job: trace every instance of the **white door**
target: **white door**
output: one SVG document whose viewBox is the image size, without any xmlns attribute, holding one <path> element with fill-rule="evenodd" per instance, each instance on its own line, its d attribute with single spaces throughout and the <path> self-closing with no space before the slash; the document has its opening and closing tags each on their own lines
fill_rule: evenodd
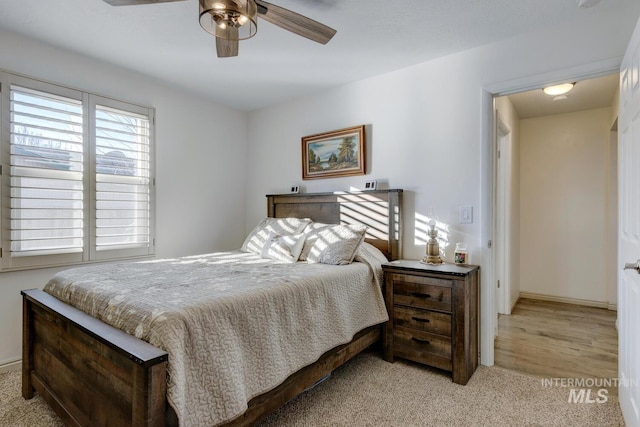
<svg viewBox="0 0 640 427">
<path fill-rule="evenodd" d="M 636 264 L 640 258 L 640 34 L 640 20 L 639 20 L 622 63 L 620 78 L 619 149 L 619 268 L 626 264 Z M 637 270 L 630 268 L 619 274 L 618 295 L 619 353 L 619 375 L 620 379 L 619 398 L 625 421 L 628 426 L 640 426 L 640 275 Z"/>
</svg>

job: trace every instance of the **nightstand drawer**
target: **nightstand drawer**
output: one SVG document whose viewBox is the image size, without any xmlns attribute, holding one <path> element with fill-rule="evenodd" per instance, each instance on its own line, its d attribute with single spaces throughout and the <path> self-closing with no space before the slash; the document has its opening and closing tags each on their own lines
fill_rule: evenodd
<svg viewBox="0 0 640 427">
<path fill-rule="evenodd" d="M 451 336 L 451 326 L 452 322 L 450 314 L 441 313 L 401 306 L 394 306 L 393 320 L 395 326 L 404 327 L 425 331 L 449 337 Z"/>
<path fill-rule="evenodd" d="M 451 340 L 434 334 L 402 327 L 394 327 L 393 335 L 394 337 L 394 348 L 401 352 L 400 348 L 413 349 L 422 353 L 430 353 L 447 359 L 451 358 Z"/>
<path fill-rule="evenodd" d="M 434 367 L 449 371 L 453 371 L 453 362 L 451 358 L 440 356 L 436 354 L 421 351 L 414 348 L 402 347 L 397 347 L 394 352 L 395 356 Z"/>
<path fill-rule="evenodd" d="M 393 291 L 394 297 L 394 304 L 406 305 L 420 308 L 435 309 L 451 312 L 451 302 L 452 296 L 451 291 L 451 287 L 437 286 L 419 282 L 415 279 L 422 279 L 424 278 L 393 274 L 394 287 Z M 441 282 L 449 282 L 443 280 L 431 279 Z"/>
</svg>

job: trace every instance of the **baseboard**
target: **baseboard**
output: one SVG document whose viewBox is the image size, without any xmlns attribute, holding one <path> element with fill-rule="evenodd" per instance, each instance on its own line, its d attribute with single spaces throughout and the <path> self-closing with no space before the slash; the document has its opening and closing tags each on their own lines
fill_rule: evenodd
<svg viewBox="0 0 640 427">
<path fill-rule="evenodd" d="M 617 313 L 617 304 L 612 303 L 608 303 L 607 305 L 607 309 L 611 311 L 616 311 Z"/>
<path fill-rule="evenodd" d="M 20 370 L 21 368 L 21 359 L 16 359 L 12 361 L 11 360 L 3 362 L 0 366 L 0 373 L 3 373 L 16 370 Z"/>
<path fill-rule="evenodd" d="M 521 297 L 521 292 L 518 292 L 518 295 L 513 299 L 511 303 L 511 307 L 510 312 L 512 313 L 514 309 L 515 306 Z"/>
<path fill-rule="evenodd" d="M 611 310 L 615 305 L 604 302 L 595 301 L 583 299 L 570 298 L 553 296 L 541 294 L 525 292 L 520 291 L 520 298 L 522 298 L 538 300 L 571 304 L 607 309 Z"/>
</svg>

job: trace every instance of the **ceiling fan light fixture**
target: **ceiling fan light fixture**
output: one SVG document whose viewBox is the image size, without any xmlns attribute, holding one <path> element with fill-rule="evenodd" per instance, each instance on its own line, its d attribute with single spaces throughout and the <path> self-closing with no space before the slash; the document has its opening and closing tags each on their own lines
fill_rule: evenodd
<svg viewBox="0 0 640 427">
<path fill-rule="evenodd" d="M 200 11 L 199 18 L 200 24 L 203 29 L 216 37 L 228 40 L 243 40 L 253 37 L 257 31 L 257 6 L 254 0 L 199 0 Z"/>
<path fill-rule="evenodd" d="M 567 83 L 550 86 L 543 88 L 544 93 L 551 96 L 556 96 L 565 94 L 572 90 L 575 85 L 575 82 L 571 83 Z"/>
</svg>

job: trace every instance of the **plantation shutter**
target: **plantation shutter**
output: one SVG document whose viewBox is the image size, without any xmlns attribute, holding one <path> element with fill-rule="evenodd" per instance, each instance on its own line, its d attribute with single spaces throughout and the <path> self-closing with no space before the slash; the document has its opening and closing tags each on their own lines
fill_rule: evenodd
<svg viewBox="0 0 640 427">
<path fill-rule="evenodd" d="M 96 257 L 100 260 L 102 251 L 117 251 L 127 255 L 140 255 L 150 253 L 151 239 L 151 212 L 150 205 L 151 197 L 150 110 L 105 99 L 97 99 L 95 106 L 95 182 L 96 189 L 95 224 L 96 239 L 95 244 Z M 113 108 L 114 104 L 122 108 Z"/>
<path fill-rule="evenodd" d="M 81 259 L 84 246 L 83 162 L 84 154 L 83 108 L 80 93 L 76 99 L 11 84 L 10 89 L 9 146 L 10 186 L 10 256 L 14 258 L 79 253 L 75 259 Z"/>
<path fill-rule="evenodd" d="M 154 140 L 154 108 L 140 106 L 0 71 L 0 270 L 5 271 L 151 256 L 155 251 L 154 226 L 154 201 L 155 193 L 153 144 Z"/>
</svg>

